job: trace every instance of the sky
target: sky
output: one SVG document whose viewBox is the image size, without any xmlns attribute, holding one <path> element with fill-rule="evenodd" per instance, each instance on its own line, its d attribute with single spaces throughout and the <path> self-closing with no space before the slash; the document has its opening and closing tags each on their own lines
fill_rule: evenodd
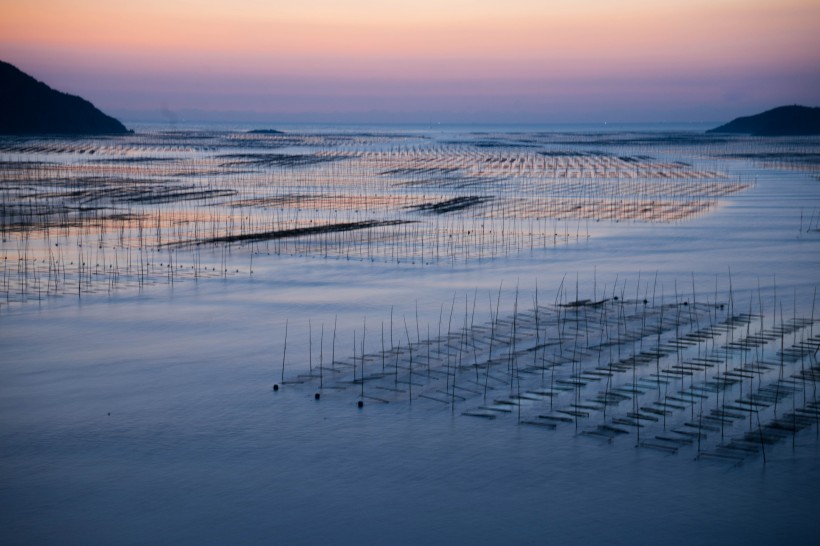
<svg viewBox="0 0 820 546">
<path fill-rule="evenodd" d="M 127 119 L 249 119 L 292 121 L 518 123 L 686 122 L 723 121 L 785 104 L 820 106 L 820 0 L 565 0 L 229 0 L 0 0 L 0 58 L 59 90 L 83 96 L 108 113 Z"/>
</svg>

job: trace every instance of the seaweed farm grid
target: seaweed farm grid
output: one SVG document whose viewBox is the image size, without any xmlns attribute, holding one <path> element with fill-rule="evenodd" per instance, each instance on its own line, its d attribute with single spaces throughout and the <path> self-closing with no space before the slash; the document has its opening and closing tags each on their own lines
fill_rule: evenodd
<svg viewBox="0 0 820 546">
<path fill-rule="evenodd" d="M 359 332 L 360 351 L 354 334 L 354 354 L 338 359 L 336 332 L 310 339 L 308 372 L 289 375 L 286 336 L 279 385 L 315 390 L 315 398 L 344 399 L 349 404 L 424 404 L 467 416 L 552 430 L 564 427 L 584 436 L 672 454 L 688 451 L 694 457 L 739 464 L 749 457 L 766 456 L 766 446 L 793 439 L 803 429 L 820 429 L 820 399 L 816 390 L 820 372 L 816 357 L 820 349 L 820 317 L 808 316 L 766 314 L 753 293 L 745 311 L 734 304 L 684 297 L 664 298 L 654 293 L 642 299 L 626 299 L 623 293 L 598 300 L 571 300 L 562 286 L 553 305 L 537 304 L 525 307 L 516 290 L 513 314 L 501 316 L 490 297 L 490 322 L 476 322 L 476 298 L 468 295 L 442 308 L 438 323 L 421 325 L 403 318 L 368 326 L 366 318 Z M 382 350 L 366 351 L 365 336 L 370 336 Z"/>
<path fill-rule="evenodd" d="M 442 265 L 493 259 L 572 243 L 596 236 L 596 226 L 621 222 L 660 223 L 682 222 L 705 213 L 755 184 L 714 166 L 715 160 L 699 165 L 696 158 L 708 155 L 718 158 L 732 151 L 715 144 L 690 146 L 691 162 L 673 159 L 666 147 L 635 142 L 591 143 L 566 142 L 566 136 L 533 135 L 526 141 L 515 135 L 474 135 L 472 140 L 454 142 L 401 134 L 286 134 L 173 132 L 108 138 L 4 138 L 0 143 L 0 232 L 2 236 L 2 298 L 5 304 L 57 295 L 107 292 L 159 283 L 173 283 L 205 276 L 252 275 L 254 256 L 285 255 L 421 265 Z"/>
<path fill-rule="evenodd" d="M 208 543 L 236 533 L 251 542 L 342 543 L 632 543 L 812 544 L 820 475 L 820 314 L 816 299 L 820 260 L 820 140 L 674 133 L 510 133 L 390 129 L 356 133 L 335 127 L 323 131 L 283 133 L 184 131 L 92 138 L 0 138 L 0 422 L 6 536 L 41 542 L 132 542 L 148 535 L 179 543 Z"/>
<path fill-rule="evenodd" d="M 281 255 L 434 267 L 493 260 L 570 244 L 603 234 L 600 225 L 684 223 L 707 213 L 755 186 L 755 180 L 723 167 L 723 160 L 744 161 L 750 156 L 778 160 L 777 169 L 812 170 L 812 142 L 791 141 L 621 135 L 477 134 L 456 141 L 404 134 L 315 134 L 183 132 L 104 138 L 7 138 L 0 141 L 2 277 L 0 306 L 60 296 L 111 294 L 152 285 L 254 275 L 254 261 L 269 263 Z M 584 436 L 611 442 L 627 441 L 665 454 L 691 450 L 699 457 L 739 462 L 810 427 L 819 429 L 820 409 L 816 391 L 820 342 L 813 298 L 809 315 L 786 317 L 765 309 L 759 293 L 742 312 L 729 291 L 726 301 L 695 298 L 694 281 L 690 298 L 646 295 L 629 300 L 623 292 L 599 299 L 572 299 L 562 284 L 552 305 L 538 303 L 538 294 L 516 295 L 512 313 L 504 316 L 490 298 L 490 322 L 476 321 L 476 294 L 441 305 L 438 323 L 391 323 L 354 331 L 353 354 L 337 359 L 336 328 L 328 351 L 323 328 L 316 359 L 311 330 L 307 370 L 289 371 L 286 325 L 279 385 L 315 390 L 316 397 L 371 404 L 429 404 L 464 416 L 554 430 L 567 427 Z M 820 215 L 809 213 L 805 233 L 812 234 Z"/>
</svg>

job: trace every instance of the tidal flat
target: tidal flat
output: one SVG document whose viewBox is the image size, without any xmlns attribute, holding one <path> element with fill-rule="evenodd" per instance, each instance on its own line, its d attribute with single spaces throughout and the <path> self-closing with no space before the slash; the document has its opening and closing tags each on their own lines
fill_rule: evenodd
<svg viewBox="0 0 820 546">
<path fill-rule="evenodd" d="M 432 130 L 382 127 L 363 131 L 340 128 L 267 132 L 193 130 L 153 131 L 111 138 L 0 138 L 0 536 L 6 544 L 219 543 L 497 544 L 504 543 L 816 544 L 820 449 L 820 306 L 820 139 L 813 137 L 753 137 L 654 131 L 579 132 Z"/>
</svg>

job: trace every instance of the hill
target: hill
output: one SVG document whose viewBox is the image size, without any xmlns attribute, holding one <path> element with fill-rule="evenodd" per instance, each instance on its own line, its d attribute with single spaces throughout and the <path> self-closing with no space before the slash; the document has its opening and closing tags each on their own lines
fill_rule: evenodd
<svg viewBox="0 0 820 546">
<path fill-rule="evenodd" d="M 753 116 L 741 117 L 721 126 L 707 131 L 707 133 L 740 133 L 758 136 L 783 136 L 820 135 L 820 108 L 795 105 L 791 106 L 782 106 Z"/>
<path fill-rule="evenodd" d="M 0 61 L 0 134 L 11 135 L 78 134 L 121 134 L 130 132 L 125 126 L 114 118 L 103 113 L 92 104 L 83 98 L 54 90 L 23 72 L 11 64 Z"/>
</svg>

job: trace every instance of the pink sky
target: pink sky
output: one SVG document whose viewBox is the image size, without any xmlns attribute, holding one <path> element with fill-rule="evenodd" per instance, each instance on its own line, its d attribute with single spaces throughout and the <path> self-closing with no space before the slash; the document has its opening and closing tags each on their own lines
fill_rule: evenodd
<svg viewBox="0 0 820 546">
<path fill-rule="evenodd" d="M 820 105 L 820 2 L 803 0 L 574 1 L 526 0 L 422 0 L 394 2 L 365 0 L 304 0 L 285 2 L 265 0 L 149 0 L 122 2 L 95 0 L 0 0 L 0 57 L 56 88 L 86 97 L 102 109 L 122 117 L 155 116 L 163 109 L 175 111 L 253 112 L 268 120 L 347 120 L 519 122 L 682 121 L 717 121 L 784 104 Z"/>
</svg>

